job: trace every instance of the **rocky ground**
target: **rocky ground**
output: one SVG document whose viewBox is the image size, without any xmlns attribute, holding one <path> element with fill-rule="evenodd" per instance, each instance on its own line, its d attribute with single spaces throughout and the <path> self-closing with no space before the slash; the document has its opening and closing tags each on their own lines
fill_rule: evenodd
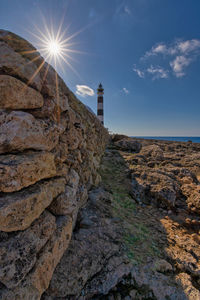
<svg viewBox="0 0 200 300">
<path fill-rule="evenodd" d="M 111 300 L 116 299 L 161 299 L 196 300 L 200 299 L 200 215 L 200 186 L 199 182 L 200 170 L 200 144 L 160 141 L 130 139 L 124 136 L 114 135 L 102 161 L 100 173 L 103 181 L 100 186 L 90 191 L 88 204 L 79 213 L 78 219 L 70 246 L 57 266 L 48 289 L 42 298 L 46 300 L 73 299 L 107 299 Z"/>
</svg>

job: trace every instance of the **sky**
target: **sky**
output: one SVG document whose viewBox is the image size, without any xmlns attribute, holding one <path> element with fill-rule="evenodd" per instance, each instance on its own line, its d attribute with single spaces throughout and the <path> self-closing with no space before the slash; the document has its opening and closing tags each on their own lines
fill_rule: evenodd
<svg viewBox="0 0 200 300">
<path fill-rule="evenodd" d="M 83 103 L 96 112 L 97 104 L 96 90 L 100 81 L 104 88 L 104 109 L 105 125 L 112 133 L 122 133 L 132 136 L 200 136 L 200 20 L 200 0 L 56 0 L 0 0 L 0 28 L 11 31 L 21 36 L 29 41 L 45 55 L 43 48 L 43 41 L 48 39 L 48 30 L 56 34 L 62 23 L 60 38 L 63 32 L 62 39 L 66 49 L 62 49 L 64 60 L 59 57 L 60 64 L 56 63 L 56 69 L 67 85 Z"/>
</svg>

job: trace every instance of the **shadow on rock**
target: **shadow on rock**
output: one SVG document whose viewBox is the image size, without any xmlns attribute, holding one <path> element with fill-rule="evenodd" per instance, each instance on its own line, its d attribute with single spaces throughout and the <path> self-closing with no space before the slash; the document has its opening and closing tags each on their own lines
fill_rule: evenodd
<svg viewBox="0 0 200 300">
<path fill-rule="evenodd" d="M 134 141 L 131 141 L 131 149 L 127 146 L 130 140 L 121 143 L 124 151 L 120 150 L 120 137 L 117 137 L 106 151 L 102 161 L 100 174 L 102 178 L 101 186 L 90 191 L 87 205 L 80 210 L 71 243 L 56 269 L 52 278 L 49 288 L 43 296 L 42 300 L 75 299 L 85 300 L 90 299 L 123 299 L 127 300 L 134 299 L 181 299 L 200 299 L 199 289 L 200 285 L 199 261 L 200 253 L 198 229 L 199 231 L 198 200 L 193 201 L 187 194 L 185 184 L 191 184 L 198 188 L 198 182 L 195 173 L 198 168 L 197 157 L 197 147 L 180 143 L 154 142 L 152 146 L 149 141 L 136 141 L 141 144 L 137 149 L 133 147 Z M 196 158 L 192 162 L 186 157 L 192 153 Z"/>
</svg>

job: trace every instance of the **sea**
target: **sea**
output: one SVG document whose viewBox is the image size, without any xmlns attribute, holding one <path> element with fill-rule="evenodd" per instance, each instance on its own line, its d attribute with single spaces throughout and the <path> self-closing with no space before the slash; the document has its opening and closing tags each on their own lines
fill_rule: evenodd
<svg viewBox="0 0 200 300">
<path fill-rule="evenodd" d="M 131 137 L 138 138 L 148 139 L 159 140 L 174 141 L 181 142 L 185 142 L 192 141 L 194 143 L 200 143 L 200 137 L 178 137 L 170 136 L 172 137 L 164 136 L 133 136 Z"/>
</svg>

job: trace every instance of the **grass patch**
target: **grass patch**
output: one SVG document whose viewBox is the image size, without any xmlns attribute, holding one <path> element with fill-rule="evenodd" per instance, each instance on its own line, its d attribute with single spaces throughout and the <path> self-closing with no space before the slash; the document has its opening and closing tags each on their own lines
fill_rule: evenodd
<svg viewBox="0 0 200 300">
<path fill-rule="evenodd" d="M 138 210 L 139 208 L 132 198 L 129 193 L 131 184 L 130 185 L 130 180 L 127 175 L 129 168 L 124 159 L 118 151 L 112 149 L 108 151 L 103 159 L 100 174 L 102 178 L 103 185 L 111 192 L 113 196 L 112 203 L 112 208 L 113 216 L 118 218 L 121 220 L 121 224 L 123 231 L 122 241 L 124 245 L 126 250 L 127 256 L 131 262 L 135 265 L 143 264 L 149 256 L 159 256 L 159 247 L 153 239 L 151 231 L 145 223 L 145 219 L 137 216 Z"/>
</svg>

